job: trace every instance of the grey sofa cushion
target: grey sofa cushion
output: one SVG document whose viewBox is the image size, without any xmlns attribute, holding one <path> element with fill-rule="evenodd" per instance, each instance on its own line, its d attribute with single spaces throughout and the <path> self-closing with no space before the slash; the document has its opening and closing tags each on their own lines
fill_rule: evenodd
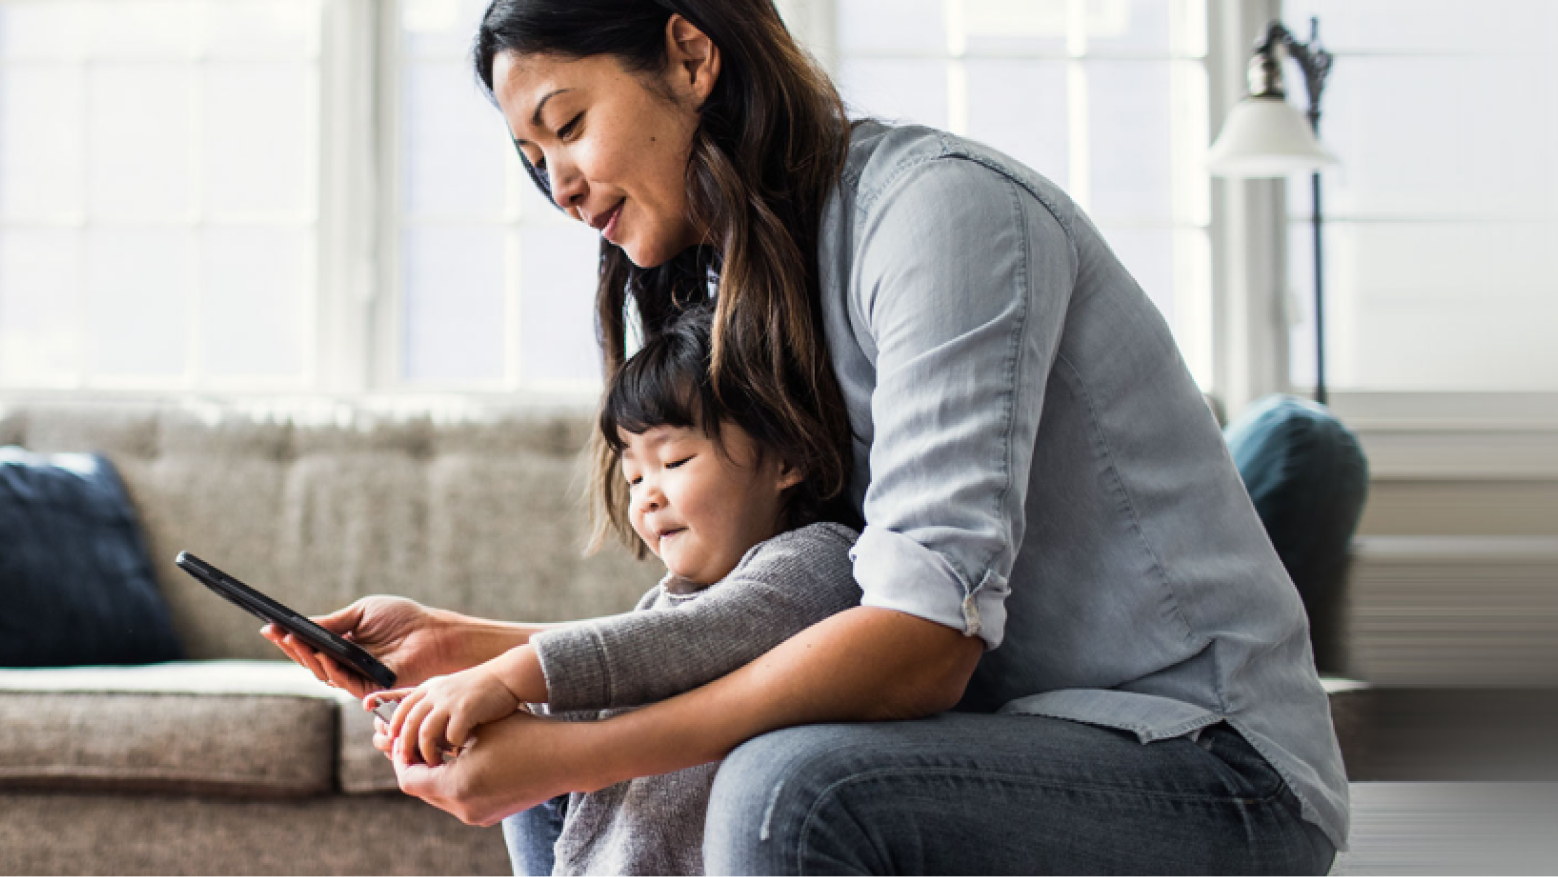
<svg viewBox="0 0 1558 877">
<path fill-rule="evenodd" d="M 332 692 L 296 665 L 283 662 L 213 661 L 137 666 L 0 671 L 0 785 L 5 786 L 276 797 L 326 794 L 335 791 L 339 741 L 372 750 L 368 738 L 347 739 L 339 734 L 341 709 L 361 709 L 355 700 Z"/>
<path fill-rule="evenodd" d="M 215 798 L 174 795 L 118 795 L 0 790 L 0 874 L 99 875 L 506 875 L 512 873 L 500 828 L 471 827 L 417 799 L 397 793 L 393 795 L 268 799 Z"/>
<path fill-rule="evenodd" d="M 339 738 L 337 778 L 339 790 L 348 794 L 369 794 L 399 791 L 398 780 L 388 759 L 371 745 L 373 730 L 373 716 L 361 708 L 360 702 L 343 703 L 339 711 Z"/>
</svg>

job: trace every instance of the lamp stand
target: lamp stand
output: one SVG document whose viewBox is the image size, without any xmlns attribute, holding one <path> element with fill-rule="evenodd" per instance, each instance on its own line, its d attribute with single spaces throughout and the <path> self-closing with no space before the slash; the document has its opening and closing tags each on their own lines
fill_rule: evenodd
<svg viewBox="0 0 1558 877">
<path fill-rule="evenodd" d="M 1312 18 L 1309 43 L 1300 42 L 1279 22 L 1271 22 L 1264 38 L 1254 49 L 1261 58 L 1265 83 L 1251 90 L 1255 96 L 1282 96 L 1279 47 L 1295 60 L 1303 73 L 1308 101 L 1307 117 L 1313 132 L 1318 140 L 1321 95 L 1332 64 L 1332 56 L 1319 45 L 1318 18 Z M 1316 170 L 1312 175 L 1315 339 L 1316 349 L 1316 373 L 1315 400 L 1323 405 L 1328 404 L 1325 374 L 1325 360 L 1321 186 L 1320 173 Z"/>
</svg>

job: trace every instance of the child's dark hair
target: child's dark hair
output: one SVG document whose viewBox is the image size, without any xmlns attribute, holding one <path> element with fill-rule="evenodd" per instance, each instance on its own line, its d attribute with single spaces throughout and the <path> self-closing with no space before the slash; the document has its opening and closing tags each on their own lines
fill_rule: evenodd
<svg viewBox="0 0 1558 877">
<path fill-rule="evenodd" d="M 782 418 L 739 388 L 726 386 L 718 393 L 710 376 L 712 303 L 687 309 L 625 362 L 606 390 L 598 422 L 602 440 L 619 461 L 625 447 L 621 432 L 637 435 L 659 426 L 699 429 L 724 453 L 719 431 L 723 421 L 737 425 L 750 436 L 760 455 L 776 454 L 792 466 L 805 469 L 800 460 L 787 451 Z M 816 522 L 823 514 L 824 499 L 819 481 L 808 471 L 805 478 L 787 491 L 780 528 L 792 529 Z M 640 540 L 632 540 L 639 558 L 648 554 Z"/>
</svg>

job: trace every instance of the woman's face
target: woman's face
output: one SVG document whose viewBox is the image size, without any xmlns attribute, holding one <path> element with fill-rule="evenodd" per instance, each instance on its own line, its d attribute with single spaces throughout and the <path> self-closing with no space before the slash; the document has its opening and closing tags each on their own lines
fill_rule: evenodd
<svg viewBox="0 0 1558 877">
<path fill-rule="evenodd" d="M 674 15 L 667 27 L 669 64 L 661 74 L 637 74 L 625 71 L 616 57 L 606 55 L 572 59 L 549 55 L 498 54 L 493 64 L 494 93 L 515 139 L 529 162 L 549 173 L 554 200 L 572 217 L 597 229 L 641 268 L 656 267 L 700 241 L 688 211 L 684 176 L 700 107 L 718 74 L 718 54 L 706 37 L 686 20 Z"/>
</svg>

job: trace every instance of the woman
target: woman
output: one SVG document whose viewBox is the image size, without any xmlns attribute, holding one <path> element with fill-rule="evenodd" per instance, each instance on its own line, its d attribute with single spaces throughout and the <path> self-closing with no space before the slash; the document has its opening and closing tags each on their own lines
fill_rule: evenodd
<svg viewBox="0 0 1558 877">
<path fill-rule="evenodd" d="M 517 862 L 546 847 L 546 800 L 727 757 L 712 793 L 703 855 L 710 872 L 1325 872 L 1347 832 L 1347 788 L 1324 694 L 1315 675 L 1302 608 L 1258 521 L 1164 322 L 1076 206 L 1050 182 L 995 151 L 928 129 L 847 122 L 835 91 L 791 40 L 768 0 L 495 0 L 481 24 L 474 57 L 536 182 L 566 213 L 603 231 L 598 313 L 608 375 L 623 363 L 629 297 L 646 334 L 717 288 L 714 372 L 724 371 L 789 413 L 796 442 L 865 526 L 853 558 L 863 605 L 825 620 L 725 678 L 601 723 L 565 726 L 522 715 L 483 728 L 478 745 L 448 768 L 396 763 L 403 789 L 472 823 L 507 822 Z M 372 597 L 321 621 L 369 646 L 409 684 L 482 661 L 525 640 L 536 628 L 466 618 Z M 600 470 L 602 529 L 621 532 L 625 506 L 617 474 Z M 322 678 L 358 690 L 348 674 L 290 641 L 280 644 Z"/>
</svg>

